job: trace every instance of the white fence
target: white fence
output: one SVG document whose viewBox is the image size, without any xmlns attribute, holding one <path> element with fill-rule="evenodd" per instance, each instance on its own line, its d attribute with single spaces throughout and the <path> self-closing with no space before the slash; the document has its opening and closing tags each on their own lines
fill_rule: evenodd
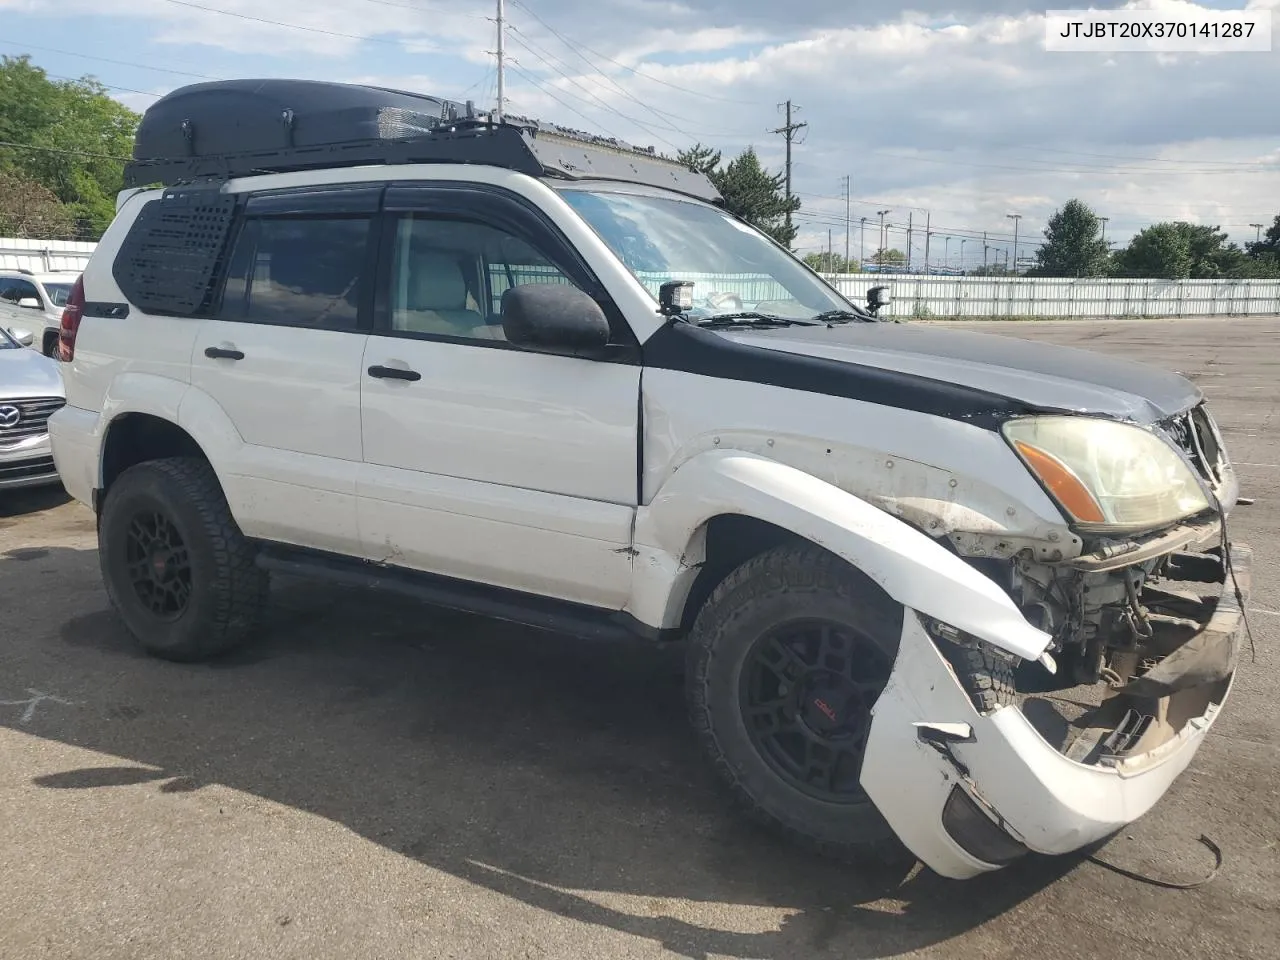
<svg viewBox="0 0 1280 960">
<path fill-rule="evenodd" d="M 847 297 L 864 304 L 867 292 L 873 286 L 888 285 L 893 301 L 880 315 L 892 317 L 977 318 L 1023 317 L 1068 318 L 1280 315 L 1280 280 L 1191 280 L 1059 279 L 1016 277 L 947 277 L 897 274 L 823 275 Z M 87 242 L 0 238 L 0 269 L 26 269 L 35 272 L 83 269 L 96 244 Z M 715 290 L 737 293 L 745 301 L 753 302 L 789 298 L 787 292 L 768 277 L 703 275 L 680 277 L 696 281 L 699 294 Z M 668 276 L 643 274 L 641 279 L 655 291 Z"/>
<path fill-rule="evenodd" d="M 1258 280 L 1225 280 L 1061 279 L 1014 277 L 945 277 L 895 274 L 823 275 L 848 298 L 865 304 L 867 290 L 878 285 L 888 285 L 893 301 L 880 315 L 889 317 L 984 318 L 1017 317 L 1070 318 L 1280 315 L 1280 279 Z"/>
<path fill-rule="evenodd" d="M 0 238 L 0 269 L 11 270 L 28 270 L 32 272 L 49 272 L 65 270 L 82 270 L 87 263 L 96 245 L 90 242 L 46 240 L 25 238 Z"/>
</svg>

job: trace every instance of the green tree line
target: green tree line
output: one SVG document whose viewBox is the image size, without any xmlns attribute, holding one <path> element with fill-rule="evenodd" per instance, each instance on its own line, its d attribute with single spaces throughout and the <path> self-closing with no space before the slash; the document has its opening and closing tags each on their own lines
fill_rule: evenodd
<svg viewBox="0 0 1280 960">
<path fill-rule="evenodd" d="M 1044 229 L 1044 241 L 1036 252 L 1036 265 L 1029 273 L 1034 276 L 1055 277 L 1103 277 L 1171 279 L 1238 279 L 1280 277 L 1280 213 L 1264 235 L 1243 247 L 1230 241 L 1220 227 L 1180 221 L 1166 221 L 1153 224 L 1136 233 L 1125 247 L 1112 251 L 1102 237 L 1102 221 L 1088 205 L 1074 198 L 1053 214 Z"/>
</svg>

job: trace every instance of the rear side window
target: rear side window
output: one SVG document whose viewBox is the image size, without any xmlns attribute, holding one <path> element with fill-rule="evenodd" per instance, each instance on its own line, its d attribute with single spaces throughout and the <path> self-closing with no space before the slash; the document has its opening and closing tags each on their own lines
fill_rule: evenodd
<svg viewBox="0 0 1280 960">
<path fill-rule="evenodd" d="M 0 298 L 15 304 L 20 300 L 30 298 L 40 300 L 37 288 L 29 281 L 12 279 L 0 281 Z"/>
<path fill-rule="evenodd" d="M 345 331 L 359 327 L 359 309 L 365 286 L 364 268 L 371 221 L 368 217 L 327 217 L 255 217 L 246 221 L 232 251 L 219 319 Z"/>
</svg>

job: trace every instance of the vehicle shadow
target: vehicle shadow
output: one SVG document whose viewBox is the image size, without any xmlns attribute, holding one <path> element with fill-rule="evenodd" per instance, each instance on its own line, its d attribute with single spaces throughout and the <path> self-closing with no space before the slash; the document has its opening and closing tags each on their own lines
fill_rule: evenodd
<svg viewBox="0 0 1280 960">
<path fill-rule="evenodd" d="M 49 790 L 89 790 L 150 783 L 171 794 L 218 784 L 325 817 L 392 851 L 558 916 L 652 940 L 683 957 L 742 956 L 772 960 L 826 956 L 869 958 L 908 952 L 949 940 L 1005 913 L 1074 868 L 1077 860 L 1033 858 L 997 874 L 960 884 L 901 867 L 855 868 L 811 856 L 755 828 L 730 811 L 699 757 L 686 726 L 676 662 L 649 649 L 586 644 L 533 631 L 432 609 L 367 590 L 277 581 L 268 631 L 254 648 L 207 665 L 166 664 L 139 653 L 97 590 L 86 590 L 74 609 L 49 614 L 58 644 L 32 637 L 17 640 L 25 672 L 44 662 L 66 688 L 94 690 L 77 710 L 63 710 L 41 735 L 126 759 L 137 766 L 67 770 L 35 780 Z M 713 904 L 775 908 L 784 916 L 774 930 L 749 933 L 687 918 L 709 916 Z M 43 562 L 82 577 L 97 569 L 94 553 L 53 548 Z"/>
<path fill-rule="evenodd" d="M 71 502 L 71 498 L 59 482 L 45 486 L 24 488 L 7 491 L 0 491 L 0 518 L 16 518 L 53 509 Z"/>
</svg>

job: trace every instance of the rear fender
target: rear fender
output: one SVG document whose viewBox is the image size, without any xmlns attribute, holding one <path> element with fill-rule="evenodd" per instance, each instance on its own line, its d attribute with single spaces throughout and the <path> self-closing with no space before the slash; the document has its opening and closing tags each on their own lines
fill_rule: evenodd
<svg viewBox="0 0 1280 960">
<path fill-rule="evenodd" d="M 1048 647 L 1051 637 L 1029 624 L 1007 594 L 994 582 L 923 533 L 865 501 L 807 473 L 758 455 L 726 449 L 702 453 L 683 464 L 663 485 L 649 505 L 639 508 L 636 526 L 636 581 L 629 612 L 643 623 L 666 628 L 677 626 L 702 557 L 706 524 L 714 517 L 729 514 L 744 515 L 775 525 L 842 557 L 879 585 L 897 603 L 943 621 L 1021 657 L 1034 660 Z"/>
</svg>

